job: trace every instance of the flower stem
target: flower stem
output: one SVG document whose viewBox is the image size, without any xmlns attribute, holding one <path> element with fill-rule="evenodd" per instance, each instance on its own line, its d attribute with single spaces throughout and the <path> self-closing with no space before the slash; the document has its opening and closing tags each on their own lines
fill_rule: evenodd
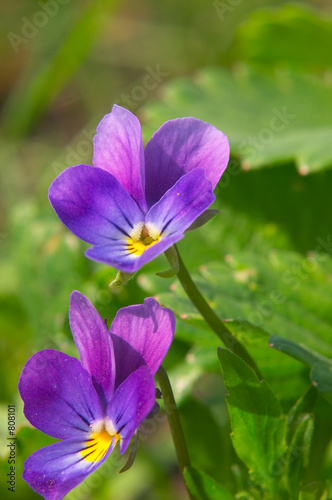
<svg viewBox="0 0 332 500">
<path fill-rule="evenodd" d="M 185 468 L 190 466 L 190 460 L 184 436 L 178 411 L 171 385 L 167 373 L 161 365 L 156 374 L 163 397 L 166 412 L 171 432 L 180 470 L 183 474 Z M 189 491 L 190 499 L 194 500 Z"/>
<path fill-rule="evenodd" d="M 228 349 L 243 359 L 255 372 L 261 380 L 262 376 L 255 362 L 245 348 L 230 331 L 225 324 L 216 314 L 201 294 L 193 281 L 182 260 L 177 248 L 176 247 L 179 265 L 179 269 L 177 276 L 183 288 L 191 301 L 211 328 L 217 335 Z"/>
</svg>

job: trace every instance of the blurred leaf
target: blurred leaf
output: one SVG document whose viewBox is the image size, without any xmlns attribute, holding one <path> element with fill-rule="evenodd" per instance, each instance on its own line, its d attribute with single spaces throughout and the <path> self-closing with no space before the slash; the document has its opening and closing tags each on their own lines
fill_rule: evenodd
<svg viewBox="0 0 332 500">
<path fill-rule="evenodd" d="M 219 484 L 214 480 L 203 472 L 193 467 L 187 467 L 184 472 L 184 478 L 188 488 L 190 492 L 194 496 L 196 500 L 234 500 L 233 496 Z"/>
<path fill-rule="evenodd" d="M 66 37 L 60 40 L 59 46 L 51 57 L 34 70 L 33 74 L 19 82 L 7 102 L 3 113 L 2 120 L 5 133 L 21 136 L 26 134 L 31 126 L 54 100 L 71 77 L 81 65 L 92 45 L 101 32 L 105 23 L 108 19 L 107 15 L 117 4 L 119 0 L 98 0 L 89 3 L 74 25 Z"/>
<path fill-rule="evenodd" d="M 285 456 L 286 469 L 285 473 L 287 476 L 289 490 L 293 498 L 298 498 L 299 490 L 303 482 L 305 470 L 308 466 L 314 427 L 314 419 L 313 415 L 304 415 L 301 421 L 288 448 L 286 458 Z"/>
<path fill-rule="evenodd" d="M 288 445 L 294 437 L 296 431 L 304 416 L 310 413 L 313 413 L 315 405 L 317 401 L 318 391 L 311 385 L 308 390 L 298 400 L 295 404 L 291 409 L 287 417 L 287 433 L 286 440 Z"/>
<path fill-rule="evenodd" d="M 314 386 L 332 405 L 332 360 L 302 345 L 281 337 L 275 335 L 271 335 L 269 341 L 270 346 L 296 359 L 305 364 L 311 366 L 311 379 Z"/>
<path fill-rule="evenodd" d="M 332 19 L 325 13 L 323 14 L 316 9 L 301 5 L 285 5 L 279 10 L 260 10 L 253 13 L 248 21 L 240 27 L 237 33 L 236 48 L 236 55 L 251 64 L 266 65 L 286 64 L 294 69 L 307 71 L 314 70 L 324 70 L 332 65 L 332 54 L 330 50 L 323 50 L 330 45 L 332 36 Z"/>
<path fill-rule="evenodd" d="M 63 229 L 56 219 L 51 214 L 41 214 L 37 208 L 31 203 L 24 203 L 17 205 L 11 215 L 10 225 L 11 237 L 8 241 L 11 259 L 15 260 L 15 277 L 11 285 L 18 296 L 26 312 L 32 331 L 34 339 L 39 341 L 32 347 L 37 348 L 46 348 L 46 342 L 51 346 L 65 351 L 68 346 L 68 340 L 61 330 L 67 318 L 69 295 L 87 275 L 86 261 L 79 258 L 82 250 L 79 240 Z"/>
<path fill-rule="evenodd" d="M 260 74 L 244 66 L 240 66 L 232 73 L 219 67 L 201 71 L 194 80 L 178 79 L 171 81 L 165 85 L 162 101 L 149 104 L 145 107 L 146 128 L 145 133 L 149 136 L 166 120 L 184 116 L 194 116 L 211 123 L 224 132 L 229 137 L 232 153 L 239 156 L 244 169 L 264 167 L 268 165 L 284 163 L 294 161 L 300 173 L 304 174 L 332 167 L 332 143 L 328 140 L 332 133 L 332 85 L 304 75 L 288 72 L 280 72 L 272 76 Z"/>
<path fill-rule="evenodd" d="M 285 451 L 285 444 L 286 422 L 279 401 L 265 381 L 260 381 L 252 370 L 237 356 L 227 349 L 219 349 L 218 354 L 225 385 L 228 393 L 226 397 L 231 421 L 232 433 L 232 441 L 238 455 L 248 468 L 253 480 L 264 485 L 267 491 L 274 491 L 278 477 L 281 462 L 281 458 Z"/>
<path fill-rule="evenodd" d="M 221 429 L 214 417 L 210 409 L 205 404 L 193 399 L 188 399 L 180 405 L 180 415 L 187 444 L 190 458 L 195 465 L 218 479 L 223 476 L 222 465 L 225 461 L 225 447 L 221 435 Z"/>
<path fill-rule="evenodd" d="M 31 349 L 30 343 L 31 339 L 31 329 L 29 326 L 27 315 L 24 306 L 18 297 L 12 294 L 0 295 L 0 350 L 1 354 L 0 359 L 0 376 L 2 383 L 0 400 L 10 404 L 15 403 L 14 398 L 17 390 L 17 386 L 20 372 L 24 364 Z"/>
<path fill-rule="evenodd" d="M 299 500 L 327 500 L 326 492 L 326 490 L 324 495 L 324 489 L 325 491 L 323 484 L 318 482 L 314 482 L 314 483 L 309 484 L 302 489 L 299 495 Z"/>
<path fill-rule="evenodd" d="M 225 321 L 227 327 L 240 341 L 245 343 L 260 346 L 258 347 L 266 346 L 269 336 L 268 331 L 267 333 L 264 329 L 247 321 L 241 320 L 242 321 L 230 320 Z"/>
</svg>

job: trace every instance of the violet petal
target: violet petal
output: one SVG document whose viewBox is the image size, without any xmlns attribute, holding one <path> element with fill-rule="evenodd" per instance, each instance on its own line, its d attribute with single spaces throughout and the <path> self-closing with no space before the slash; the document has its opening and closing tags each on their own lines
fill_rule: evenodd
<svg viewBox="0 0 332 500">
<path fill-rule="evenodd" d="M 128 343 L 134 350 L 140 354 L 152 373 L 155 374 L 167 353 L 173 339 L 175 330 L 175 317 L 171 310 L 161 307 L 156 300 L 151 297 L 144 299 L 144 304 L 128 306 L 119 310 L 116 315 L 111 326 L 111 330 L 113 337 L 118 336 Z M 117 370 L 121 368 L 121 364 L 125 365 L 128 360 L 125 352 L 118 352 L 115 348 L 115 354 Z"/>
<path fill-rule="evenodd" d="M 145 194 L 149 209 L 153 205 L 176 183 L 179 178 L 193 169 L 200 167 L 205 169 L 206 175 L 210 180 L 214 189 L 229 161 L 229 146 L 227 138 L 223 133 L 210 124 L 194 118 L 180 118 L 166 122 L 155 133 L 145 148 L 146 176 Z"/>
<path fill-rule="evenodd" d="M 78 360 L 56 350 L 43 350 L 33 355 L 24 366 L 19 382 L 19 390 L 24 403 L 24 414 L 31 424 L 43 432 L 59 439 L 85 436 L 92 422 L 102 418 L 104 413 L 88 372 L 83 368 Z"/>
<path fill-rule="evenodd" d="M 114 445 L 111 445 L 107 453 L 98 461 L 89 461 L 85 459 L 80 451 L 88 446 L 85 441 L 74 438 L 55 443 L 51 445 L 38 450 L 29 457 L 24 464 L 23 478 L 30 486 L 35 491 L 47 500 L 60 500 L 71 490 L 81 483 L 84 479 L 104 462 L 112 450 Z"/>
<path fill-rule="evenodd" d="M 154 378 L 147 366 L 142 366 L 128 377 L 119 387 L 116 391 L 107 409 L 107 413 L 114 425 L 116 430 L 120 434 L 121 440 L 120 447 L 121 455 L 125 452 L 133 435 L 139 426 L 154 406 L 155 398 L 155 389 Z"/>
<path fill-rule="evenodd" d="M 210 181 L 205 174 L 205 170 L 201 168 L 197 168 L 181 177 L 171 189 L 151 208 L 146 217 L 146 225 L 151 224 L 162 236 L 167 235 L 171 236 L 179 233 L 183 234 L 186 229 L 195 221 L 197 217 L 205 211 L 215 199 Z"/>
<path fill-rule="evenodd" d="M 82 366 L 90 373 L 94 387 L 103 402 L 107 404 L 113 392 L 115 377 L 115 368 L 114 351 L 111 336 L 105 323 L 97 311 L 88 299 L 83 295 L 77 291 L 73 291 L 70 298 L 69 319 L 72 334 L 79 353 Z"/>
<path fill-rule="evenodd" d="M 89 248 L 85 253 L 86 256 L 92 259 L 109 265 L 121 271 L 128 273 L 134 273 L 142 267 L 143 265 L 152 260 L 161 254 L 175 243 L 184 237 L 180 232 L 171 236 L 165 236 L 157 243 L 149 247 L 139 256 L 129 252 L 128 249 L 128 244 L 126 241 L 116 242 L 110 244 Z"/>
<path fill-rule="evenodd" d="M 129 111 L 121 107 L 114 105 L 111 113 L 104 116 L 97 128 L 97 132 L 93 140 L 94 146 L 93 165 L 103 169 L 114 175 L 126 190 L 136 201 L 143 211 L 146 211 L 146 204 L 143 191 L 144 187 L 144 158 L 142 136 L 140 124 L 136 116 Z"/>
<path fill-rule="evenodd" d="M 89 243 L 96 245 L 102 245 L 114 240 L 120 240 L 130 234 L 136 224 L 144 221 L 144 216 L 135 202 L 115 177 L 104 170 L 87 165 L 78 165 L 65 170 L 54 180 L 49 189 L 49 198 L 52 206 L 60 219 L 76 236 Z"/>
</svg>

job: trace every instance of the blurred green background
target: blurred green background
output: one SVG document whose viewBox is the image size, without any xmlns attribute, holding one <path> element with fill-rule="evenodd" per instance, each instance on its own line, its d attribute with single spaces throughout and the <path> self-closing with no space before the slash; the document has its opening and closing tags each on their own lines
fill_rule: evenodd
<svg viewBox="0 0 332 500">
<path fill-rule="evenodd" d="M 119 307 L 144 301 L 145 295 L 156 295 L 162 304 L 173 307 L 178 317 L 176 338 L 165 362 L 173 382 L 193 463 L 222 483 L 233 493 L 244 488 L 248 480 L 247 470 L 235 454 L 229 436 L 230 430 L 216 350 L 218 343 L 189 304 L 175 280 L 163 280 L 154 274 L 168 266 L 164 256 L 145 266 L 118 294 L 111 294 L 107 286 L 115 276 L 115 270 L 85 259 L 83 253 L 86 246 L 61 225 L 47 201 L 48 184 L 66 167 L 79 163 L 91 163 L 93 131 L 101 118 L 116 103 L 131 110 L 141 118 L 145 143 L 164 121 L 180 116 L 194 116 L 214 124 L 230 137 L 232 161 L 216 189 L 218 216 L 202 228 L 188 235 L 178 246 L 202 290 L 222 318 L 246 319 L 272 333 L 300 342 L 320 353 L 332 358 L 331 301 L 332 261 L 331 193 L 332 179 L 332 6 L 328 0 L 289 2 L 273 0 L 178 1 L 54 0 L 18 0 L 2 5 L 0 86 L 1 114 L 0 284 L 1 374 L 1 444 L 7 438 L 7 404 L 16 404 L 17 430 L 16 498 L 39 498 L 20 478 L 24 460 L 31 452 L 53 441 L 26 423 L 17 391 L 18 376 L 30 354 L 44 348 L 55 348 L 76 356 L 67 320 L 69 294 L 74 288 L 88 296 L 103 316 L 112 319 Z M 147 424 L 134 467 L 127 473 L 118 475 L 124 460 L 115 454 L 98 471 L 67 497 L 71 499 L 163 500 L 188 498 L 177 465 L 165 415 L 161 412 L 157 421 Z M 286 413 L 310 384 L 309 368 L 269 348 L 266 340 L 243 338 L 281 402 Z M 301 481 L 326 483 L 332 472 L 332 411 L 326 400 L 317 401 L 316 423 L 309 465 Z M 13 498 L 5 483 L 8 470 L 6 447 L 1 447 L 1 498 Z"/>
</svg>

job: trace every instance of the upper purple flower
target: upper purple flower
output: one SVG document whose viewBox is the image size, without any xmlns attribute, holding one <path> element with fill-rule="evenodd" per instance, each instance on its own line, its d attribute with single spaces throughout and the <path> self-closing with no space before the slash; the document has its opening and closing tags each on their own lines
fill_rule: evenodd
<svg viewBox="0 0 332 500">
<path fill-rule="evenodd" d="M 143 150 L 141 129 L 138 119 L 127 110 L 115 105 L 111 113 L 107 114 L 98 125 L 94 143 L 93 167 L 88 165 L 78 165 L 67 169 L 54 180 L 49 191 L 49 199 L 55 211 L 63 223 L 78 237 L 94 246 L 85 252 L 88 257 L 110 265 L 124 272 L 132 273 L 163 252 L 184 236 L 184 232 L 214 200 L 213 190 L 227 165 L 229 157 L 229 146 L 226 136 L 212 125 L 190 117 L 168 121 L 156 132 Z"/>
<path fill-rule="evenodd" d="M 172 311 L 163 308 L 152 298 L 145 299 L 144 304 L 131 306 L 119 310 L 109 332 L 104 322 L 88 299 L 75 290 L 71 295 L 69 314 L 70 325 L 81 361 L 55 350 L 44 350 L 33 355 L 24 366 L 19 382 L 19 391 L 25 404 L 24 413 L 31 424 L 49 435 L 62 440 L 35 452 L 25 461 L 23 477 L 35 491 L 48 500 L 59 500 L 104 462 L 119 441 L 121 454 L 125 452 L 134 433 L 155 405 L 155 387 L 153 375 L 159 367 L 172 341 L 175 327 L 175 320 Z"/>
</svg>

